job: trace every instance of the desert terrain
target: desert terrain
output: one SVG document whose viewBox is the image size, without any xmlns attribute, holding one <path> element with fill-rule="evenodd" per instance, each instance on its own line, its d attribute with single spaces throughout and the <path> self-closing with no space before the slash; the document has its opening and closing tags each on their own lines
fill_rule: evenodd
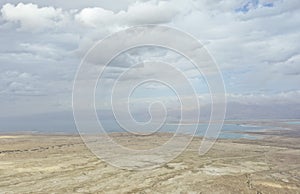
<svg viewBox="0 0 300 194">
<path fill-rule="evenodd" d="M 174 160 L 155 169 L 138 171 L 118 168 L 110 165 L 99 159 L 89 151 L 78 135 L 15 134 L 0 134 L 0 193 L 251 193 L 255 194 L 264 193 L 300 193 L 300 142 L 299 133 L 295 132 L 297 127 L 292 128 L 288 131 L 264 132 L 261 138 L 255 140 L 239 139 L 219 139 L 208 153 L 203 156 L 198 155 L 198 149 L 201 142 L 201 137 L 195 137 L 186 150 Z M 114 133 L 112 137 L 124 145 L 133 148 L 140 148 L 166 141 L 172 134 L 158 134 L 151 136 L 135 138 L 131 135 Z"/>
</svg>

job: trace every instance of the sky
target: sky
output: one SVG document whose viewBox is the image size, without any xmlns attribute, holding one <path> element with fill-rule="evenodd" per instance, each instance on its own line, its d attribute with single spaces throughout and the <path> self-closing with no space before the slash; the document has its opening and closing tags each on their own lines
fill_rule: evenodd
<svg viewBox="0 0 300 194">
<path fill-rule="evenodd" d="M 47 0 L 43 1 L 33 0 L 1 0 L 0 8 L 0 117 L 6 118 L 10 121 L 33 115 L 58 115 L 62 112 L 72 112 L 72 94 L 73 82 L 80 63 L 85 54 L 95 43 L 111 34 L 137 25 L 154 24 L 170 26 L 185 32 L 196 38 L 204 45 L 219 67 L 224 80 L 228 105 L 236 116 L 246 108 L 256 107 L 257 110 L 267 111 L 271 114 L 280 107 L 285 107 L 293 113 L 288 117 L 299 118 L 300 90 L 300 0 L 240 0 L 230 1 L 224 0 L 150 1 L 140 0 L 109 1 L 75 0 L 71 1 Z M 163 59 L 178 66 L 181 70 L 186 72 L 189 78 L 198 93 L 202 106 L 209 104 L 209 95 L 202 76 L 186 69 L 184 64 L 188 65 L 188 61 L 179 58 L 176 53 L 159 48 L 142 48 L 138 50 L 132 50 L 119 56 L 111 63 L 116 65 L 107 72 L 106 81 L 114 80 L 119 73 L 134 63 L 141 63 L 151 59 Z M 133 101 L 138 110 L 141 105 L 148 105 L 156 98 L 168 104 L 168 107 L 175 109 L 177 101 L 168 89 L 153 83 L 144 86 L 133 95 Z M 146 75 L 163 75 L 172 79 L 172 74 L 161 69 L 149 68 L 136 68 L 127 79 L 145 78 Z M 99 90 L 97 97 L 98 109 L 107 109 L 107 95 Z M 283 110 L 282 117 L 287 113 Z M 120 98 L 120 104 L 124 103 Z M 280 117 L 278 111 L 276 117 Z"/>
</svg>

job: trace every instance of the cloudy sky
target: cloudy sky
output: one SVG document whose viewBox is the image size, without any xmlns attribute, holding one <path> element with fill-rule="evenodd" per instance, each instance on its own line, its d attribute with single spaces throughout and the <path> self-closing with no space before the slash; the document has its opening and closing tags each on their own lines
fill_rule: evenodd
<svg viewBox="0 0 300 194">
<path fill-rule="evenodd" d="M 133 26 L 147 24 L 159 24 L 177 28 L 194 36 L 205 46 L 218 65 L 223 75 L 229 103 L 253 106 L 269 107 L 282 105 L 299 108 L 300 100 L 300 0 L 241 0 L 229 1 L 225 0 L 173 1 L 138 1 L 134 0 L 114 1 L 73 0 L 72 2 L 55 0 L 48 1 L 28 0 L 1 0 L 0 5 L 0 107 L 0 117 L 18 118 L 22 116 L 44 114 L 66 111 L 71 111 L 73 81 L 78 67 L 83 56 L 95 42 L 102 39 L 110 34 Z M 107 79 L 115 79 L 114 75 L 120 73 L 120 69 L 127 67 L 127 63 L 135 63 L 154 58 L 165 58 L 171 63 L 187 63 L 177 59 L 174 53 L 160 49 L 145 48 L 137 51 L 132 51 L 115 59 L 116 68 L 110 70 L 107 75 Z M 158 92 L 159 96 L 152 96 L 154 89 L 162 88 L 153 84 L 147 86 L 136 94 L 135 102 L 143 102 L 147 99 L 163 96 L 168 102 L 172 101 L 171 94 L 167 96 L 168 92 Z M 193 83 L 199 90 L 199 99 L 203 99 L 202 103 L 205 104 L 206 93 L 202 86 L 201 76 Z M 155 73 L 155 69 L 145 69 L 141 71 L 133 72 L 131 78 L 140 77 L 149 72 Z M 103 102 L 104 96 L 99 95 L 98 101 Z M 293 117 L 300 117 L 299 112 L 295 111 Z M 191 73 L 190 77 L 192 81 L 197 76 Z M 98 106 L 105 106 L 104 102 Z M 168 73 L 162 72 L 167 77 Z M 152 89 L 147 94 L 147 89 Z"/>
</svg>

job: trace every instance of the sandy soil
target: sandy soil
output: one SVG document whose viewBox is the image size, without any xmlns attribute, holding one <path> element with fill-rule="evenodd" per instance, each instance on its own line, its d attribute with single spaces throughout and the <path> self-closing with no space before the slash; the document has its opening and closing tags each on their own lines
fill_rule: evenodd
<svg viewBox="0 0 300 194">
<path fill-rule="evenodd" d="M 263 193 L 300 193 L 300 137 L 278 136 L 274 135 L 260 140 L 218 140 L 212 149 L 204 156 L 198 156 L 198 149 L 201 140 L 199 137 L 194 139 L 186 151 L 172 161 L 158 168 L 151 170 L 136 171 L 120 169 L 112 166 L 94 156 L 86 147 L 78 136 L 56 135 L 1 135 L 0 140 L 0 193 L 131 193 L 252 193 L 256 194 Z M 134 140 L 132 136 L 115 134 L 113 138 L 128 147 L 137 148 L 167 141 L 168 135 L 157 135 L 144 139 Z"/>
</svg>

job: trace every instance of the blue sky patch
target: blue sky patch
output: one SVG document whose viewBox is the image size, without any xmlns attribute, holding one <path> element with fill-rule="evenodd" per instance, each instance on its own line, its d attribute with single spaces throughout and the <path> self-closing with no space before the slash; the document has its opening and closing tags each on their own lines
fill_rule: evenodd
<svg viewBox="0 0 300 194">
<path fill-rule="evenodd" d="M 243 5 L 240 7 L 234 10 L 237 12 L 239 12 L 246 13 L 252 9 L 256 9 L 257 8 L 261 5 L 263 7 L 272 7 L 275 5 L 273 4 L 275 3 L 271 2 L 260 3 L 259 0 L 252 0 L 248 1 Z"/>
</svg>

